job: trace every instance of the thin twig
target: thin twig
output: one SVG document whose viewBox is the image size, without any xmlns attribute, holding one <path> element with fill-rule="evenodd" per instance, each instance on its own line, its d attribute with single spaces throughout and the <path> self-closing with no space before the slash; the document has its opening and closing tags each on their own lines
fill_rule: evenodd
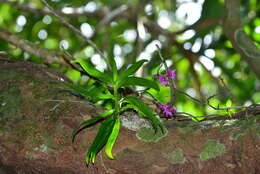
<svg viewBox="0 0 260 174">
<path fill-rule="evenodd" d="M 81 38 L 95 49 L 98 53 L 99 54 L 103 57 L 106 62 L 107 62 L 107 58 L 104 53 L 100 50 L 94 42 L 87 37 L 79 30 L 65 20 L 63 17 L 56 13 L 54 9 L 48 4 L 46 0 L 40 0 L 41 2 L 45 4 L 45 5 L 51 12 L 54 16 L 60 20 L 60 22 L 76 34 Z"/>
<path fill-rule="evenodd" d="M 96 27 L 95 29 L 95 33 L 101 28 L 105 25 L 112 21 L 114 19 L 129 8 L 128 7 L 127 5 L 123 5 L 110 12 L 102 19 Z"/>
<path fill-rule="evenodd" d="M 188 121 L 191 119 L 178 119 L 178 117 L 187 117 L 196 118 L 200 117 L 205 119 L 199 121 L 217 120 L 225 120 L 240 119 L 244 119 L 250 115 L 259 115 L 260 113 L 260 104 L 253 104 L 244 108 L 245 110 L 234 113 L 231 117 L 227 115 L 223 115 L 215 114 L 199 116 L 194 116 L 188 113 L 184 112 L 178 112 L 175 114 L 176 116 L 175 118 L 179 121 Z"/>
<path fill-rule="evenodd" d="M 215 97 L 216 96 L 218 95 L 216 94 L 215 94 L 207 98 L 207 103 L 204 102 L 191 96 L 188 94 L 178 89 L 174 89 L 177 91 L 178 91 L 178 93 L 184 94 L 186 96 L 190 98 L 194 101 L 201 104 L 208 106 L 215 110 L 226 110 L 239 109 L 248 108 L 248 106 L 237 106 L 229 107 L 221 108 L 219 107 L 220 106 L 216 107 L 210 104 L 209 100 Z"/>
<path fill-rule="evenodd" d="M 50 64 L 55 63 L 64 64 L 63 58 L 64 56 L 54 51 L 46 49 L 47 48 L 41 47 L 27 40 L 23 39 L 17 35 L 1 27 L 0 28 L 0 38 L 10 43 L 18 48 L 19 48 L 31 55 L 34 55 L 38 57 L 45 58 L 45 61 L 43 62 Z"/>
<path fill-rule="evenodd" d="M 44 100 L 47 102 L 58 102 L 63 103 L 67 102 L 76 103 L 86 103 L 86 101 L 82 101 L 70 100 Z"/>
</svg>

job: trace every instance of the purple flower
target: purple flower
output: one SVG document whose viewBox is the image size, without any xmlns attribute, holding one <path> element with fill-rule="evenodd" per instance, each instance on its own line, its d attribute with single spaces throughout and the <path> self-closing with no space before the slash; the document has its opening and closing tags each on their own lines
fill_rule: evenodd
<svg viewBox="0 0 260 174">
<path fill-rule="evenodd" d="M 160 83 L 164 86 L 168 86 L 169 85 L 167 77 L 171 79 L 174 79 L 176 76 L 176 70 L 172 70 L 170 69 L 166 71 L 166 76 L 165 76 L 161 74 L 157 74 L 153 76 L 160 79 Z"/>
<path fill-rule="evenodd" d="M 167 77 L 171 78 L 169 79 L 174 79 L 176 76 L 176 70 L 173 70 L 169 69 L 166 73 Z"/>
<path fill-rule="evenodd" d="M 157 75 L 153 75 L 161 80 L 160 81 L 163 86 L 168 86 L 168 84 L 167 77 L 161 74 L 155 74 Z"/>
<path fill-rule="evenodd" d="M 166 103 L 168 104 L 160 104 L 159 107 L 160 111 L 161 110 L 164 115 L 164 116 L 168 118 L 173 116 L 176 112 L 176 108 L 170 107 L 170 103 Z"/>
</svg>

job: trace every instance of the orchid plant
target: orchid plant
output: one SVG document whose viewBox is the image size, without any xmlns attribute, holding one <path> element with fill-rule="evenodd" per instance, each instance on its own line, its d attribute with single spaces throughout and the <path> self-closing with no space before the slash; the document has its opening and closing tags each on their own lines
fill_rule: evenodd
<svg viewBox="0 0 260 174">
<path fill-rule="evenodd" d="M 86 73 L 100 81 L 102 87 L 98 92 L 98 93 L 91 89 L 86 89 L 78 86 L 74 84 L 66 84 L 70 87 L 79 92 L 87 98 L 95 96 L 99 100 L 107 100 L 112 101 L 112 109 L 105 112 L 88 120 L 83 121 L 72 133 L 72 141 L 74 141 L 77 134 L 82 130 L 89 127 L 101 122 L 100 126 L 95 138 L 90 146 L 87 151 L 85 159 L 86 164 L 94 163 L 97 155 L 104 146 L 105 148 L 105 153 L 108 158 L 113 159 L 112 149 L 115 143 L 120 130 L 120 116 L 125 110 L 130 109 L 137 111 L 141 117 L 143 117 L 149 120 L 155 132 L 160 131 L 164 134 L 166 130 L 160 119 L 156 116 L 151 108 L 141 100 L 137 97 L 131 96 L 126 96 L 122 95 L 119 91 L 121 88 L 125 88 L 131 86 L 142 86 L 146 88 L 152 88 L 159 91 L 159 85 L 155 81 L 144 78 L 134 76 L 135 72 L 148 60 L 140 60 L 128 67 L 124 72 L 119 72 L 117 68 L 115 60 L 110 56 L 108 63 L 111 70 L 105 73 L 101 72 L 94 67 L 89 63 L 81 59 L 74 60 L 74 62 L 79 63 Z M 161 104 L 160 108 L 165 116 L 171 117 L 176 111 L 175 108 L 171 108 L 166 105 Z M 166 75 L 170 78 L 175 78 L 175 71 L 169 71 Z M 166 85 L 167 80 L 165 80 L 163 75 L 157 75 L 162 83 Z"/>
</svg>

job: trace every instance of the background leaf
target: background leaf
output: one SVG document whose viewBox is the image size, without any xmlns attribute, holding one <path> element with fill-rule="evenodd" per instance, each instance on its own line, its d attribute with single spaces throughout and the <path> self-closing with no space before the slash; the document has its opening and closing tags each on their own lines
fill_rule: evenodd
<svg viewBox="0 0 260 174">
<path fill-rule="evenodd" d="M 152 88 L 158 91 L 160 90 L 159 85 L 155 82 L 151 80 L 139 77 L 128 77 L 121 81 L 121 82 L 119 86 L 120 87 L 135 86 L 144 86 L 142 87 Z"/>
</svg>

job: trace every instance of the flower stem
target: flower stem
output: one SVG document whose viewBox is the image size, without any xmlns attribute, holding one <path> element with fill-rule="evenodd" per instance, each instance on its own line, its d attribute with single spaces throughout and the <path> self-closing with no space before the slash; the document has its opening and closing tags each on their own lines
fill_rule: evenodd
<svg viewBox="0 0 260 174">
<path fill-rule="evenodd" d="M 172 107 L 176 100 L 177 96 L 176 97 L 177 93 L 176 93 L 177 91 L 175 90 L 176 88 L 174 84 L 173 79 L 172 79 L 168 77 L 167 78 L 169 82 L 171 98 L 170 99 L 170 103 L 171 107 Z M 163 57 L 161 53 L 159 45 L 156 44 L 157 50 L 160 58 L 165 68 L 166 72 L 170 70 L 169 69 L 164 58 Z"/>
</svg>

